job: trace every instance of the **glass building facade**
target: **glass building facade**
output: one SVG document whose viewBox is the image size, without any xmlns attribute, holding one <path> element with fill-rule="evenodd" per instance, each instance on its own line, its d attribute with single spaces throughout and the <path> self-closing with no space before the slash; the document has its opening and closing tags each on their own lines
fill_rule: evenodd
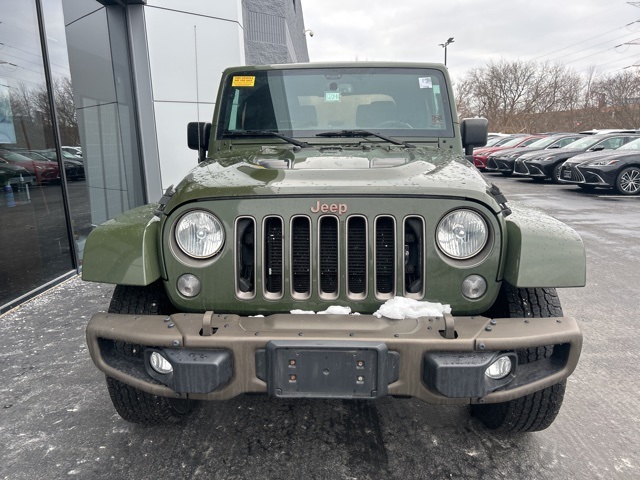
<svg viewBox="0 0 640 480">
<path fill-rule="evenodd" d="M 197 164 L 196 155 L 186 146 L 186 122 L 211 118 L 219 78 L 224 67 L 246 63 L 283 63 L 308 60 L 302 11 L 298 1 L 264 0 L 53 0 L 0 0 L 0 219 L 0 314 L 55 284 L 80 273 L 85 239 L 95 226 L 131 208 L 158 199 L 164 189 Z M 226 45 L 221 49 L 211 49 L 211 45 Z"/>
<path fill-rule="evenodd" d="M 79 266 L 79 245 L 90 229 L 83 160 L 79 155 L 64 151 L 62 147 L 80 146 L 80 141 L 73 99 L 61 1 L 43 0 L 14 1 L 0 0 L 0 11 L 4 12 L 0 20 L 0 183 L 2 187 L 0 198 L 0 308 L 4 311 L 49 285 L 76 273 Z"/>
</svg>

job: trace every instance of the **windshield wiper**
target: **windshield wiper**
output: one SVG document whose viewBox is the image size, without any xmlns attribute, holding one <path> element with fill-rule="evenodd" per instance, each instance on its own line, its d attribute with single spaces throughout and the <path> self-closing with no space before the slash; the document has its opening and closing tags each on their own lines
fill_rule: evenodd
<svg viewBox="0 0 640 480">
<path fill-rule="evenodd" d="M 279 138 L 299 147 L 304 148 L 308 148 L 309 146 L 308 142 L 303 142 L 274 131 L 264 130 L 247 130 L 234 132 L 227 131 L 222 134 L 223 137 L 244 136 L 270 136 Z"/>
<path fill-rule="evenodd" d="M 376 137 L 393 144 L 397 145 L 401 145 L 410 148 L 415 148 L 415 145 L 389 137 L 380 134 L 365 130 L 343 130 L 339 131 L 324 132 L 315 135 L 318 137 Z"/>
</svg>

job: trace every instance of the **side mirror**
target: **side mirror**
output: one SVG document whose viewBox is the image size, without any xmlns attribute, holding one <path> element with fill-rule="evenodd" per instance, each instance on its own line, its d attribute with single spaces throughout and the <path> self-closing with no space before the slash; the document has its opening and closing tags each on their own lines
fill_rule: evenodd
<svg viewBox="0 0 640 480">
<path fill-rule="evenodd" d="M 604 145 L 596 145 L 590 150 L 595 152 L 597 151 L 601 151 L 605 149 Z"/>
<path fill-rule="evenodd" d="M 201 122 L 189 122 L 187 128 L 187 142 L 190 149 L 198 151 L 198 161 L 201 162 L 206 158 L 206 154 L 210 138 L 211 128 L 212 127 L 211 123 Z"/>
<path fill-rule="evenodd" d="M 463 148 L 465 149 L 465 155 L 473 155 L 473 147 L 480 147 L 486 145 L 488 133 L 488 120 L 484 118 L 468 118 L 462 120 L 460 126 L 461 136 Z"/>
</svg>

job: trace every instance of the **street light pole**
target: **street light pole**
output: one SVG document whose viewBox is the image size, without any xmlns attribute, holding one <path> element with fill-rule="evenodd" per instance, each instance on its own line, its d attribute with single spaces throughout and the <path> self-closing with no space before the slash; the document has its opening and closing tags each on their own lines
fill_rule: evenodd
<svg viewBox="0 0 640 480">
<path fill-rule="evenodd" d="M 446 42 L 440 44 L 438 45 L 444 48 L 444 64 L 446 67 L 447 63 L 447 46 L 452 43 L 454 42 L 454 37 L 449 37 Z"/>
</svg>

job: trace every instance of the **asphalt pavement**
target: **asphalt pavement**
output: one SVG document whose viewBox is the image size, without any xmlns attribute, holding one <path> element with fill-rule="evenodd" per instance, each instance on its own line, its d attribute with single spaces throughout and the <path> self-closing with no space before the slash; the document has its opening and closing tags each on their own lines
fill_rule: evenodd
<svg viewBox="0 0 640 480">
<path fill-rule="evenodd" d="M 0 479 L 41 479 L 84 478 L 143 479 L 149 478 L 290 479 L 464 478 L 483 479 L 640 479 L 639 353 L 640 349 L 638 312 L 640 257 L 640 197 L 626 198 L 603 192 L 585 194 L 572 187 L 541 184 L 493 175 L 487 177 L 502 188 L 508 199 L 542 208 L 579 231 L 587 247 L 588 285 L 584 288 L 559 290 L 565 315 L 578 318 L 584 333 L 583 353 L 576 371 L 569 379 L 564 404 L 554 424 L 544 432 L 507 436 L 493 434 L 469 415 L 468 408 L 431 406 L 414 399 L 385 398 L 374 402 L 331 400 L 279 400 L 265 396 L 243 396 L 223 402 L 202 404 L 183 424 L 157 428 L 128 424 L 116 414 L 109 400 L 103 375 L 91 364 L 83 334 L 91 314 L 107 309 L 113 286 L 87 283 L 75 277 L 0 317 Z"/>
</svg>

